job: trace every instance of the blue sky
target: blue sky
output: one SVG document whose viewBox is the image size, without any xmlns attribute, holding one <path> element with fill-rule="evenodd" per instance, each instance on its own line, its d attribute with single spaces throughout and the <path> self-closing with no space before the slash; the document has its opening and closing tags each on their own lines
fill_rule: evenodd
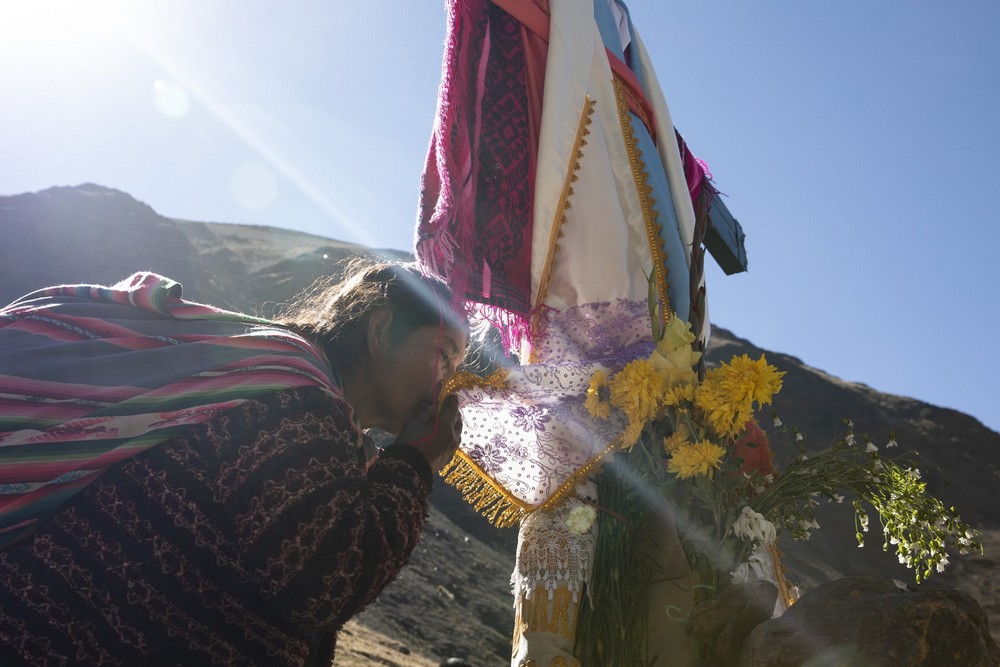
<svg viewBox="0 0 1000 667">
<path fill-rule="evenodd" d="M 990 0 L 804 3 L 797 0 L 632 0 L 631 14 L 654 60 L 676 124 L 696 154 L 706 160 L 746 234 L 751 271 L 735 277 L 708 270 L 710 310 L 713 321 L 760 346 L 794 355 L 838 377 L 966 412 L 1000 431 L 1000 363 L 994 344 L 998 333 L 1000 221 L 993 198 L 1000 183 L 1000 125 L 1000 3 Z M 0 7 L 0 195 L 92 182 L 124 190 L 168 217 L 288 227 L 371 246 L 410 249 L 419 181 L 434 111 L 444 33 L 444 9 L 438 2 L 302 0 L 142 0 L 33 0 Z"/>
</svg>

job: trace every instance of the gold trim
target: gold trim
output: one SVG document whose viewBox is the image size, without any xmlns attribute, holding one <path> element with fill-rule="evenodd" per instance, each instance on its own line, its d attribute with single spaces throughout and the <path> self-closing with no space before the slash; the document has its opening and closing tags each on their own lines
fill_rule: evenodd
<svg viewBox="0 0 1000 667">
<path fill-rule="evenodd" d="M 591 123 L 596 102 L 588 94 L 585 98 L 572 148 L 567 166 L 566 175 L 553 220 L 552 230 L 550 232 L 548 250 L 539 281 L 539 286 L 534 307 L 536 314 L 533 319 L 531 328 L 536 329 L 537 311 L 546 296 L 556 255 L 559 249 L 558 241 L 563 235 L 562 227 L 566 220 L 566 210 L 571 208 L 570 197 L 574 192 L 572 184 L 578 180 L 577 174 L 582 156 L 582 147 L 587 143 L 584 137 L 590 133 L 588 127 Z"/>
<path fill-rule="evenodd" d="M 638 196 L 647 235 L 656 282 L 657 295 L 663 306 L 663 316 L 666 320 L 672 310 L 667 291 L 667 280 L 668 268 L 666 264 L 667 259 L 661 234 L 662 226 L 657 221 L 657 214 L 653 207 L 655 199 L 651 196 L 652 188 L 649 184 L 649 176 L 630 119 L 630 113 L 623 84 L 615 77 L 613 81 L 621 127 Z"/>
<path fill-rule="evenodd" d="M 462 450 L 457 451 L 450 462 L 439 473 L 448 483 L 454 486 L 462 493 L 463 499 L 494 525 L 501 528 L 514 526 L 528 514 L 535 511 L 552 509 L 570 495 L 577 486 L 587 480 L 603 462 L 607 456 L 622 448 L 622 436 L 618 436 L 608 446 L 573 473 L 540 505 L 530 505 L 514 495 L 485 471 Z"/>
<path fill-rule="evenodd" d="M 529 511 L 552 509 L 561 502 L 580 484 L 586 481 L 604 461 L 607 456 L 621 449 L 623 437 L 618 436 L 603 450 L 593 457 L 565 480 L 548 499 L 538 506 L 532 507 Z"/>
<path fill-rule="evenodd" d="M 526 514 L 539 510 L 548 510 L 559 504 L 580 484 L 587 480 L 603 462 L 607 456 L 622 448 L 623 434 L 613 439 L 606 447 L 573 473 L 544 501 L 538 505 L 528 504 L 513 494 L 484 470 L 460 448 L 448 464 L 438 474 L 461 492 L 464 500 L 471 505 L 494 525 L 501 528 L 516 525 Z M 441 392 L 441 401 L 457 391 L 472 388 L 489 388 L 502 391 L 508 387 L 509 368 L 500 368 L 489 376 L 483 377 L 467 372 L 458 373 L 447 380 Z"/>
<path fill-rule="evenodd" d="M 525 593 L 519 594 L 515 610 L 515 640 L 519 640 L 524 632 L 543 632 L 556 635 L 563 639 L 571 641 L 575 640 L 580 600 L 574 601 L 572 592 L 562 584 L 551 591 L 539 584 L 532 592 L 529 598 Z"/>
<path fill-rule="evenodd" d="M 783 566 L 781 559 L 783 555 L 776 542 L 769 545 L 769 550 L 771 554 L 774 573 L 775 581 L 779 590 L 779 597 L 785 603 L 786 608 L 792 606 L 796 600 L 790 589 L 786 579 L 787 568 Z"/>
<path fill-rule="evenodd" d="M 478 466 L 465 452 L 458 450 L 450 461 L 439 473 L 448 483 L 456 487 L 462 494 L 464 500 L 471 505 L 494 525 L 501 528 L 514 526 L 526 515 L 531 507 L 512 494 Z"/>
<path fill-rule="evenodd" d="M 465 371 L 458 372 L 450 377 L 443 385 L 439 397 L 439 405 L 443 403 L 451 395 L 463 389 L 476 388 L 489 388 L 497 390 L 507 389 L 507 379 L 509 375 L 509 369 L 501 367 L 489 376 L 484 377 Z"/>
<path fill-rule="evenodd" d="M 620 88 L 623 93 L 631 103 L 627 107 L 637 115 L 651 136 L 656 132 L 644 107 L 643 101 L 621 76 L 618 72 L 613 71 L 613 76 L 616 86 Z"/>
</svg>

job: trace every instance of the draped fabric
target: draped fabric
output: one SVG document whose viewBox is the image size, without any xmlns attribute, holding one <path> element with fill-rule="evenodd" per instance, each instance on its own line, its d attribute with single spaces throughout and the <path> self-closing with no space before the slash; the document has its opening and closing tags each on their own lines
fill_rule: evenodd
<svg viewBox="0 0 1000 667">
<path fill-rule="evenodd" d="M 85 285 L 53 287 L 30 294 L 0 311 L 0 549 L 31 534 L 37 524 L 110 467 L 247 401 L 286 389 L 317 386 L 332 396 L 342 396 L 325 355 L 308 340 L 258 319 L 181 299 L 181 284 L 153 273 L 139 273 L 112 287 Z"/>
<path fill-rule="evenodd" d="M 523 331 L 530 306 L 529 270 L 531 233 L 532 152 L 526 57 L 518 22 L 487 0 L 457 0 L 449 4 L 448 33 L 438 111 L 421 185 L 420 213 L 415 244 L 423 265 L 435 274 L 448 277 L 456 297 L 480 304 L 503 324 L 504 331 Z"/>
<path fill-rule="evenodd" d="M 458 395 L 464 423 L 462 446 L 445 473 L 475 507 L 500 526 L 520 522 L 520 540 L 512 585 L 517 611 L 512 665 L 578 665 L 572 654 L 578 595 L 593 573 L 594 527 L 578 535 L 568 528 L 567 516 L 587 503 L 586 485 L 606 457 L 622 447 L 625 424 L 618 418 L 595 420 L 583 405 L 595 371 L 618 372 L 631 360 L 648 356 L 653 348 L 652 320 L 673 313 L 692 322 L 702 341 L 707 334 L 702 247 L 712 190 L 707 169 L 691 154 L 676 131 L 648 55 L 621 0 L 452 0 L 439 108 L 423 187 L 416 253 L 424 268 L 461 287 L 468 308 L 499 328 L 510 361 L 488 378 L 456 375 L 445 389 Z M 483 263 L 475 247 L 497 243 L 489 237 L 469 242 L 483 227 L 479 208 L 482 170 L 491 168 L 472 147 L 498 136 L 520 147 L 527 136 L 530 214 L 507 215 L 496 238 L 530 239 L 529 270 L 521 274 L 523 263 Z M 528 121 L 491 129 L 492 117 L 479 113 L 483 83 L 490 85 L 493 31 L 470 32 L 468 25 L 519 24 L 523 70 L 502 86 L 508 92 L 524 86 Z M 672 523 L 655 536 L 674 584 L 689 576 Z M 488 286 L 526 284 L 528 297 L 512 307 L 495 297 Z M 679 657 L 687 639 L 679 632 L 657 632 Z M 664 604 L 686 605 L 688 600 L 668 597 Z M 497 171 L 497 179 L 514 178 L 513 171 Z"/>
<path fill-rule="evenodd" d="M 623 424 L 592 419 L 582 406 L 594 370 L 616 371 L 632 359 L 649 354 L 652 344 L 649 310 L 650 281 L 655 301 L 687 318 L 691 309 L 691 256 L 696 226 L 690 188 L 701 184 L 686 173 L 671 119 L 644 46 L 625 15 L 608 12 L 608 1 L 543 0 L 455 0 L 449 3 L 449 24 L 438 110 L 423 185 L 415 252 L 424 269 L 441 276 L 463 293 L 467 307 L 501 327 L 507 348 L 518 359 L 487 380 L 458 375 L 448 388 L 458 392 L 464 420 L 463 443 L 449 476 L 481 510 L 500 524 L 514 523 L 527 512 L 557 504 L 614 448 Z M 510 191 L 530 192 L 530 211 L 521 196 L 484 208 L 488 175 Z M 514 147 L 517 156 L 500 169 L 484 158 L 483 145 L 497 141 Z M 491 91 L 501 89 L 516 102 L 513 116 L 495 115 L 484 103 Z M 517 261 L 482 261 L 487 248 L 513 247 L 519 239 Z M 514 187 L 516 178 L 526 179 L 528 187 Z M 503 297 L 518 293 L 517 303 Z"/>
</svg>

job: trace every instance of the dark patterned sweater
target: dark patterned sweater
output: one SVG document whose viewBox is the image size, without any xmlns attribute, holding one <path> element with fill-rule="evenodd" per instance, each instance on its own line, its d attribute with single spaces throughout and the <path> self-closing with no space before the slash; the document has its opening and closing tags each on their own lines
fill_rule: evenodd
<svg viewBox="0 0 1000 667">
<path fill-rule="evenodd" d="M 42 525 L 33 540 L 0 553 L 0 665 L 330 665 L 337 630 L 376 596 L 405 564 L 425 523 L 432 476 L 428 462 L 415 448 L 393 444 L 366 471 L 357 428 L 349 421 L 350 408 L 315 389 L 298 389 L 249 402 L 111 469 Z"/>
</svg>

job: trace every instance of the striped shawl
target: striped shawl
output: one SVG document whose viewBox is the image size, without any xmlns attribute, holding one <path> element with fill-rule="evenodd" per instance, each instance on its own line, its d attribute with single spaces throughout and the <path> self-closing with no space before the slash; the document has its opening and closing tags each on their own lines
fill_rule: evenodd
<svg viewBox="0 0 1000 667">
<path fill-rule="evenodd" d="M 152 273 L 139 273 L 112 287 L 81 285 L 52 287 L 29 294 L 0 311 L 0 550 L 32 534 L 39 523 L 110 467 L 242 403 L 285 389 L 314 386 L 341 395 L 326 356 L 312 343 L 265 320 L 183 300 L 179 283 Z"/>
</svg>

